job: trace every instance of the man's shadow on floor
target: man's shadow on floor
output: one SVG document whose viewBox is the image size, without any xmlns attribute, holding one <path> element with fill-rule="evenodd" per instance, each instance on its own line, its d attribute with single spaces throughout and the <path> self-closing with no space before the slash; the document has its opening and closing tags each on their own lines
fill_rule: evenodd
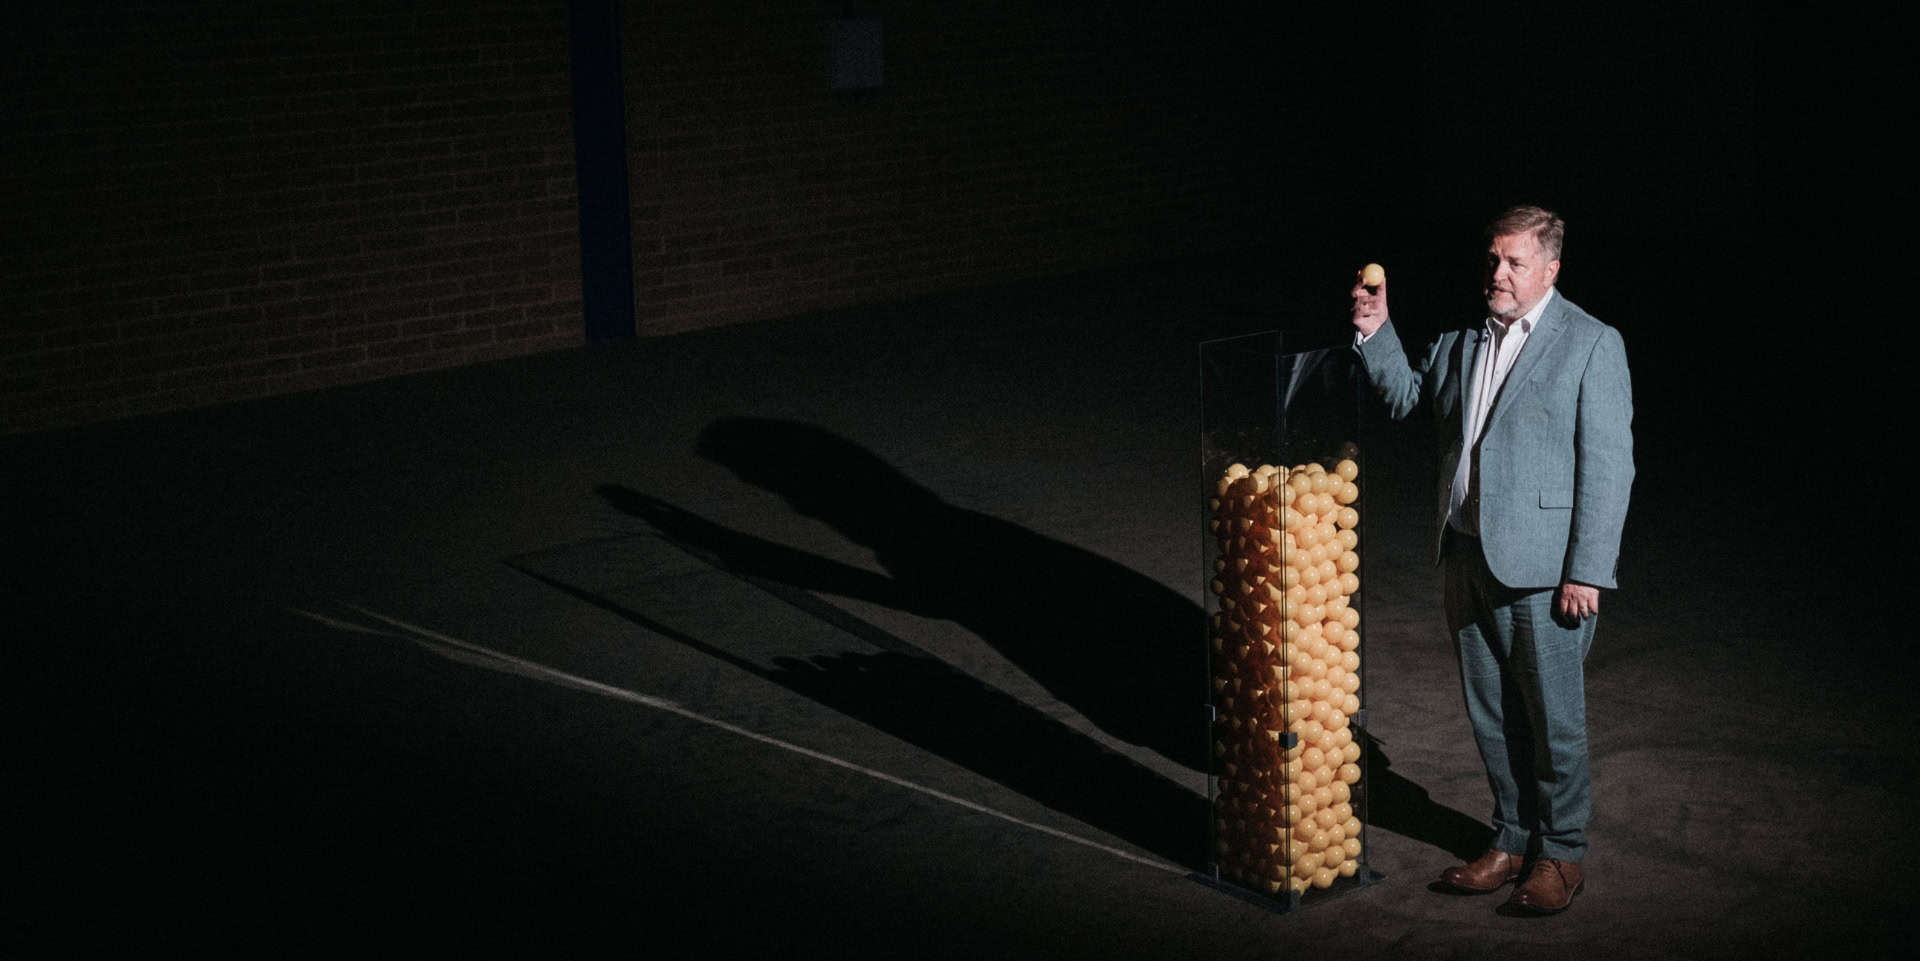
<svg viewBox="0 0 1920 961">
<path fill-rule="evenodd" d="M 1119 563 L 992 516 L 949 505 L 868 450 L 815 426 L 783 420 L 732 417 L 710 425 L 699 438 L 696 451 L 872 551 L 885 576 L 730 529 L 628 488 L 604 484 L 598 491 L 611 505 L 648 522 L 663 535 L 727 571 L 753 579 L 877 603 L 926 617 L 952 620 L 988 643 L 1042 686 L 1108 734 L 1201 772 L 1208 768 L 1207 673 L 1204 611 L 1185 596 Z M 1203 862 L 1205 800 L 1085 737 L 1068 726 L 932 657 L 888 651 L 781 660 L 773 680 L 1190 867 Z M 1462 853 L 1473 820 L 1433 803 L 1421 788 L 1392 773 L 1373 744 L 1368 792 L 1374 824 Z M 1088 493 L 1124 510 L 1124 492 L 1089 487 Z"/>
</svg>

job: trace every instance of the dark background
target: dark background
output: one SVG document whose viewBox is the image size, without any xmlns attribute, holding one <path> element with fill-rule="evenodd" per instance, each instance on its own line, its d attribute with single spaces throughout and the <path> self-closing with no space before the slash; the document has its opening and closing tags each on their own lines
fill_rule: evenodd
<svg viewBox="0 0 1920 961">
<path fill-rule="evenodd" d="M 1860 269 L 1823 214 L 1897 193 L 1866 172 L 1858 195 L 1778 148 L 1834 99 L 1794 80 L 1799 25 L 1720 5 L 1420 6 L 1400 12 L 1257 4 L 627 2 L 618 11 L 625 155 L 635 341 L 585 348 L 584 293 L 607 267 L 580 215 L 572 14 L 588 3 L 207 2 L 45 9 L 7 22 L 0 186 L 0 465 L 12 586 L 23 898 L 8 905 L 22 940 L 344 936 L 396 921 L 421 938 L 505 928 L 537 945 L 558 918 L 644 943 L 662 930 L 773 954 L 1090 955 L 1302 952 L 1356 937 L 1355 956 L 1462 956 L 1630 936 L 1625 956 L 1776 956 L 1902 937 L 1913 771 L 1896 545 L 1903 541 L 1880 401 L 1892 343 L 1836 341 L 1831 275 Z M 1570 223 L 1560 290 L 1624 334 L 1634 372 L 1639 470 L 1622 579 L 1593 669 L 1608 857 L 1568 928 L 1521 928 L 1422 890 L 1483 803 L 1443 658 L 1429 645 L 1434 573 L 1422 563 L 1430 439 L 1418 425 L 1372 424 L 1371 702 L 1393 757 L 1377 850 L 1392 884 L 1284 922 L 1184 880 L 1145 881 L 1128 866 L 741 746 L 711 729 L 445 662 L 368 628 L 356 604 L 620 684 L 1181 865 L 1188 834 L 1153 799 L 1172 783 L 1062 717 L 1182 762 L 1176 734 L 1128 709 L 1143 671 L 1032 643 L 1031 631 L 1153 645 L 1152 626 L 1199 613 L 1191 481 L 1196 341 L 1281 327 L 1300 345 L 1340 344 L 1351 271 L 1383 262 L 1405 340 L 1477 319 L 1482 223 L 1517 201 L 1555 207 Z M 712 571 L 692 606 L 723 620 L 748 582 L 786 598 L 775 627 L 677 628 L 620 587 L 569 580 L 581 546 L 655 531 L 701 548 Z M 885 27 L 883 88 L 828 90 L 829 22 L 875 15 Z M 866 640 L 849 650 L 751 652 L 825 623 Z M 1131 599 L 1076 619 L 1073 594 Z"/>
<path fill-rule="evenodd" d="M 886 3 L 573 4 L 559 3 L 199 3 L 67 4 L 8 22 L 4 204 L 8 253 L 3 429 L 17 431 L 329 386 L 552 349 L 583 341 L 581 264 L 606 277 L 603 208 L 580 233 L 574 122 L 617 106 L 623 116 L 635 330 L 645 336 L 1131 264 L 1210 262 L 1256 265 L 1269 286 L 1219 292 L 1286 326 L 1324 330 L 1355 264 L 1379 260 L 1394 272 L 1401 324 L 1417 335 L 1475 312 L 1479 225 L 1510 202 L 1556 207 L 1572 225 L 1564 288 L 1644 351 L 1642 389 L 1655 401 L 1732 394 L 1745 411 L 1781 392 L 1715 376 L 1770 367 L 1756 305 L 1775 305 L 1793 259 L 1755 239 L 1768 223 L 1756 129 L 1757 34 L 1798 30 L 1719 5 L 1621 5 L 1598 14 L 1546 6 L 1415 7 L 1377 14 L 1270 4 Z M 829 90 L 828 24 L 844 16 L 879 18 L 885 86 L 856 92 Z M 599 57 L 610 8 L 622 14 L 616 74 Z M 608 147 L 601 123 L 588 129 L 593 172 Z"/>
</svg>

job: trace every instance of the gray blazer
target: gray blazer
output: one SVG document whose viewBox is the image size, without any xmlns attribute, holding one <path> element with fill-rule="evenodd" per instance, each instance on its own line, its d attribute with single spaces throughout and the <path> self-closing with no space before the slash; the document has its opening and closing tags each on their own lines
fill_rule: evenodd
<svg viewBox="0 0 1920 961">
<path fill-rule="evenodd" d="M 1631 383 L 1622 339 L 1617 331 L 1595 319 L 1556 292 L 1526 342 L 1490 412 L 1479 446 L 1479 505 L 1482 546 L 1491 572 L 1502 584 L 1515 589 L 1549 588 L 1567 581 L 1614 589 L 1619 548 L 1633 475 Z M 1479 329 L 1442 333 L 1411 366 L 1390 320 L 1357 349 L 1373 385 L 1395 419 L 1405 418 L 1423 399 L 1433 407 L 1441 447 L 1435 555 L 1439 559 L 1453 480 L 1462 453 L 1462 420 L 1483 332 Z"/>
</svg>

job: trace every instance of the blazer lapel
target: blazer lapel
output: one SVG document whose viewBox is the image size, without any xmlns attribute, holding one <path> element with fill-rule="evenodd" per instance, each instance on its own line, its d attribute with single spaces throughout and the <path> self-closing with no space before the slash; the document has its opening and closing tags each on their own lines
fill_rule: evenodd
<svg viewBox="0 0 1920 961">
<path fill-rule="evenodd" d="M 1482 331 L 1469 330 L 1461 333 L 1458 350 L 1460 358 L 1456 371 L 1456 398 L 1454 410 L 1459 420 L 1464 421 L 1471 406 L 1472 388 L 1477 372 L 1479 344 L 1483 336 Z"/>
<path fill-rule="evenodd" d="M 1512 405 L 1509 401 L 1517 391 L 1522 390 L 1527 380 L 1538 367 L 1544 356 L 1552 350 L 1553 344 L 1565 327 L 1565 299 L 1555 290 L 1553 297 L 1527 340 L 1495 399 L 1481 436 L 1489 435 Z"/>
</svg>

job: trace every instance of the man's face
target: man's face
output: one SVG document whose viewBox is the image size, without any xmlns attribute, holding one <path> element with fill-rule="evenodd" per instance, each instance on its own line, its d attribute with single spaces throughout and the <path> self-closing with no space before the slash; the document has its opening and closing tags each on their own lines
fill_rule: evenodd
<svg viewBox="0 0 1920 961">
<path fill-rule="evenodd" d="M 1526 314 L 1546 293 L 1557 277 L 1559 260 L 1546 260 L 1532 232 L 1496 236 L 1488 249 L 1484 291 L 1491 314 L 1505 324 Z"/>
</svg>

